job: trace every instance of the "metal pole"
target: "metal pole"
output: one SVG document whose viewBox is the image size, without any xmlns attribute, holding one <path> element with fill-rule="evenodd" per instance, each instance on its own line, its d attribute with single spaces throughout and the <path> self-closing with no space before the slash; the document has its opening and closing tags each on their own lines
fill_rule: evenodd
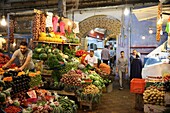
<svg viewBox="0 0 170 113">
<path fill-rule="evenodd" d="M 129 36 L 128 40 L 129 38 L 129 44 L 128 42 L 129 46 L 129 55 L 128 56 L 130 60 L 131 52 L 131 23 L 132 19 L 131 21 L 132 17 L 131 9 L 130 7 L 130 12 L 129 17 L 130 15 L 129 20 L 128 30 L 129 32 Z M 129 67 L 128 71 L 129 69 L 128 73 L 130 76 L 130 71 L 131 63 L 129 59 L 129 65 L 130 63 Z"/>
<path fill-rule="evenodd" d="M 10 57 L 10 14 L 8 12 L 7 17 L 7 25 L 8 37 L 8 54 Z"/>
</svg>

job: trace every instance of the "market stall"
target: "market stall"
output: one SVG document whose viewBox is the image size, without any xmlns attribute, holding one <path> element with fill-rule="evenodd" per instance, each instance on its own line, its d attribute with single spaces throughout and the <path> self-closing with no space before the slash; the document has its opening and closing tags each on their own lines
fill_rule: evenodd
<svg viewBox="0 0 170 113">
<path fill-rule="evenodd" d="M 32 57 L 35 64 L 35 71 L 25 70 L 21 72 L 16 71 L 17 67 L 16 65 L 12 65 L 8 70 L 1 69 L 1 81 L 0 79 L 1 92 L 2 94 L 0 96 L 2 112 L 10 113 L 8 109 L 17 109 L 16 113 L 21 111 L 23 112 L 34 112 L 32 113 L 40 112 L 44 113 L 49 112 L 56 112 L 67 113 L 65 112 L 75 113 L 78 105 L 82 108 L 82 106 L 89 106 L 90 110 L 92 110 L 92 105 L 99 103 L 104 89 L 111 84 L 113 79 L 110 73 L 110 67 L 102 63 L 97 67 L 93 67 L 89 65 L 84 66 L 83 62 L 88 52 L 84 50 L 77 50 L 76 47 L 80 45 L 79 40 L 73 30 L 75 28 L 74 24 L 71 20 L 55 15 L 51 17 L 52 13 L 48 12 L 44 12 L 39 10 L 34 10 L 32 32 L 32 36 L 31 41 L 29 45 L 33 51 L 33 55 Z M 15 22 L 10 20 L 11 24 L 10 28 L 10 44 L 14 43 L 14 37 Z M 10 59 L 5 55 L 0 55 L 2 58 L 2 65 Z M 74 100 L 70 99 L 70 96 L 75 96 Z M 56 18 L 61 18 L 56 23 Z M 47 14 L 47 16 L 44 15 Z"/>
</svg>

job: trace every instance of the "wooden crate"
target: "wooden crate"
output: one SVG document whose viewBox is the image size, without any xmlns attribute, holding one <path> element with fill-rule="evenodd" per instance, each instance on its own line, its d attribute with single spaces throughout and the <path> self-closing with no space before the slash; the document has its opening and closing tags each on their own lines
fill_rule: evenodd
<svg viewBox="0 0 170 113">
<path fill-rule="evenodd" d="M 166 92 L 165 95 L 165 99 L 164 97 L 165 102 L 165 106 L 170 106 L 170 92 Z"/>
<path fill-rule="evenodd" d="M 142 111 L 143 111 L 144 107 L 143 96 L 143 94 L 135 94 L 135 109 Z"/>
<path fill-rule="evenodd" d="M 109 93 L 113 91 L 113 83 L 110 83 L 106 88 L 105 86 L 102 90 L 102 93 Z"/>
<path fill-rule="evenodd" d="M 109 84 L 106 88 L 107 93 L 108 93 L 112 92 L 113 88 L 113 82 Z"/>
<path fill-rule="evenodd" d="M 164 106 L 156 105 L 148 104 L 144 104 L 144 113 L 161 113 L 167 108 Z"/>
</svg>

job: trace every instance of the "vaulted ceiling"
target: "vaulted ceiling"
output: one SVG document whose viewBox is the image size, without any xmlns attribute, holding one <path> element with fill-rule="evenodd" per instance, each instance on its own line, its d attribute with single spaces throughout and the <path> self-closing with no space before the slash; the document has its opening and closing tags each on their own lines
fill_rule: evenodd
<svg viewBox="0 0 170 113">
<path fill-rule="evenodd" d="M 1 15 L 4 11 L 4 13 L 15 12 L 22 11 L 33 10 L 34 8 L 39 9 L 52 9 L 57 10 L 59 0 L 0 0 L 0 11 Z M 160 1 L 158 0 L 63 0 L 66 1 L 66 9 L 67 11 L 73 9 L 73 10 L 76 9 L 90 8 L 101 7 L 114 6 L 118 5 L 131 4 L 135 5 L 140 3 L 144 5 L 147 4 L 156 4 Z M 164 3 L 169 3 L 169 0 L 162 0 L 166 2 Z"/>
</svg>

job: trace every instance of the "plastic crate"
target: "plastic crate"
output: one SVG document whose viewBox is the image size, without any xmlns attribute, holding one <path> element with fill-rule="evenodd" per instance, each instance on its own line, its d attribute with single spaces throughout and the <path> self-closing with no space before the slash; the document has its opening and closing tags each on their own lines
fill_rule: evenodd
<svg viewBox="0 0 170 113">
<path fill-rule="evenodd" d="M 131 80 L 130 87 L 130 92 L 133 93 L 142 94 L 144 92 L 145 86 L 145 79 L 134 78 Z"/>
</svg>

